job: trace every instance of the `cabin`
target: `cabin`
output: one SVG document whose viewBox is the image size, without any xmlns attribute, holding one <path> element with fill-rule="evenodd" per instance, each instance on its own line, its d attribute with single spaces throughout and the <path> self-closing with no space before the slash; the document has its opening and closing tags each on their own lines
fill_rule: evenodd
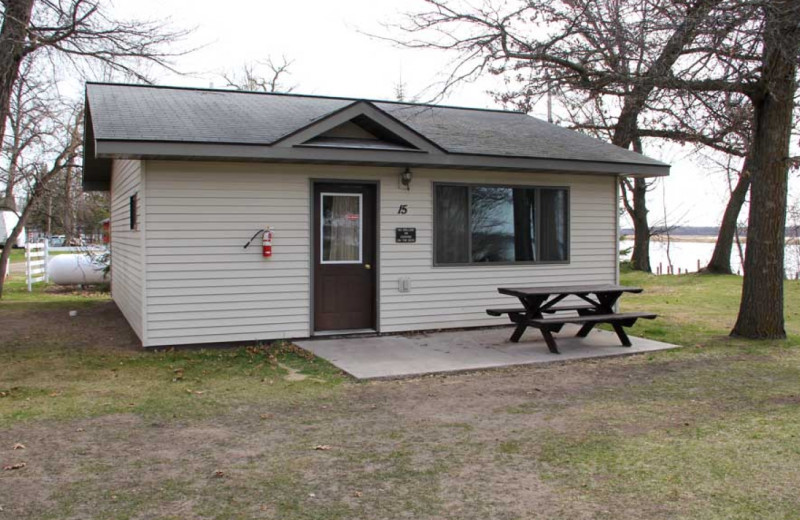
<svg viewBox="0 0 800 520">
<path fill-rule="evenodd" d="M 497 287 L 618 283 L 618 181 L 621 176 L 661 176 L 669 174 L 669 165 L 519 112 L 348 98 L 118 84 L 88 83 L 86 89 L 83 189 L 111 191 L 111 287 L 113 299 L 145 347 L 257 341 L 355 333 L 392 333 L 508 324 L 505 319 L 486 315 L 486 307 L 509 304 Z"/>
</svg>

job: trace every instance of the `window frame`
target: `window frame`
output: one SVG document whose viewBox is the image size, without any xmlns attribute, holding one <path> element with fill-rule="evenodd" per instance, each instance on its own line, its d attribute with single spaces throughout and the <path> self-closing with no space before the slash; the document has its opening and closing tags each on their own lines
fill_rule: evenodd
<svg viewBox="0 0 800 520">
<path fill-rule="evenodd" d="M 320 235 L 319 239 L 320 263 L 324 265 L 359 265 L 364 263 L 363 244 L 363 233 L 364 229 L 363 220 L 363 193 L 341 192 L 320 192 L 320 216 L 319 214 Z M 359 239 L 359 257 L 357 261 L 353 260 L 324 260 L 324 200 L 326 196 L 340 196 L 357 197 L 358 201 L 359 219 L 358 221 L 359 225 L 358 235 Z"/>
<path fill-rule="evenodd" d="M 566 185 L 539 185 L 496 183 L 459 182 L 446 181 L 448 182 L 432 182 L 432 266 L 436 268 L 461 267 L 486 267 L 497 266 L 501 267 L 516 266 L 547 265 L 569 265 L 571 261 L 571 187 Z M 490 262 L 473 262 L 443 263 L 437 262 L 436 254 L 437 248 L 437 186 L 456 186 L 469 188 L 467 200 L 467 214 L 470 219 L 469 225 L 468 248 L 471 258 L 472 250 L 471 216 L 472 212 L 472 187 L 527 189 L 536 190 L 535 200 L 536 208 L 540 206 L 539 200 L 542 189 L 564 190 L 566 194 L 566 260 L 551 260 L 547 261 L 537 260 Z M 540 220 L 537 216 L 534 223 L 537 240 L 540 235 Z"/>
</svg>

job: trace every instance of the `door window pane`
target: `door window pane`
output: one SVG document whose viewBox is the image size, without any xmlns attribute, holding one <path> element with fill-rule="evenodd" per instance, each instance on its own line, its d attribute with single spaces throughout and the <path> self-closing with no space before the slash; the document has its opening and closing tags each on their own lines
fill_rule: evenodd
<svg viewBox="0 0 800 520">
<path fill-rule="evenodd" d="M 321 198 L 321 221 L 322 263 L 361 263 L 362 216 L 361 194 L 344 194 L 322 193 Z"/>
<path fill-rule="evenodd" d="M 469 263 L 469 220 L 468 216 L 469 200 L 469 188 L 464 186 L 440 185 L 436 187 L 435 217 L 436 263 Z"/>
</svg>

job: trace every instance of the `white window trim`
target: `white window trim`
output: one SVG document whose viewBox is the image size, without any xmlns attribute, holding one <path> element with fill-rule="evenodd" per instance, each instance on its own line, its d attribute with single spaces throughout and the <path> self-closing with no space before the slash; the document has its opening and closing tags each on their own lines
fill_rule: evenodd
<svg viewBox="0 0 800 520">
<path fill-rule="evenodd" d="M 346 264 L 354 265 L 363 263 L 363 195 L 359 193 L 327 192 L 320 192 L 320 209 L 319 213 L 320 223 L 320 241 L 319 245 L 320 263 L 325 265 Z M 359 216 L 358 223 L 358 229 L 359 247 L 358 260 L 349 261 L 345 260 L 332 261 L 324 259 L 324 198 L 327 196 L 346 196 L 357 197 L 359 202 L 358 207 L 358 212 Z"/>
</svg>

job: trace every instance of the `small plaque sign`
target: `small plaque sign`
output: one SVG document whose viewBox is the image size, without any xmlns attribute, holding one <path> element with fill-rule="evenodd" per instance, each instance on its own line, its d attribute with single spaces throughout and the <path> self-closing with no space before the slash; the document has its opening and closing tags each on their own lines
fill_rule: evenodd
<svg viewBox="0 0 800 520">
<path fill-rule="evenodd" d="M 396 243 L 416 243 L 416 228 L 406 227 L 396 228 Z"/>
</svg>

